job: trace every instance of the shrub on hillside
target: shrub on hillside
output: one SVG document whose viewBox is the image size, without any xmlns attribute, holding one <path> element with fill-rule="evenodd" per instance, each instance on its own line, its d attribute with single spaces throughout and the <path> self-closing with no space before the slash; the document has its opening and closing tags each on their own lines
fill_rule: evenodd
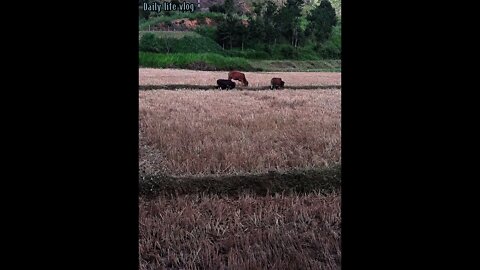
<svg viewBox="0 0 480 270">
<path fill-rule="evenodd" d="M 151 33 L 147 33 L 143 35 L 140 40 L 139 49 L 140 51 L 155 52 L 160 52 L 159 40 L 155 36 L 155 35 Z"/>
<path fill-rule="evenodd" d="M 282 57 L 286 59 L 294 59 L 298 58 L 299 54 L 297 50 L 292 46 L 288 44 L 281 44 L 276 47 L 277 50 L 279 50 L 281 57 Z"/>
<path fill-rule="evenodd" d="M 217 43 L 209 38 L 205 37 L 192 37 L 186 36 L 180 39 L 170 38 L 160 38 L 151 33 L 145 33 L 140 40 L 139 50 L 145 52 L 168 53 L 197 53 L 214 52 L 219 53 L 223 50 Z"/>
<path fill-rule="evenodd" d="M 320 54 L 323 59 L 339 59 L 341 56 L 341 52 L 338 47 L 334 46 L 331 42 L 328 42 L 321 46 L 320 47 Z"/>
<path fill-rule="evenodd" d="M 203 25 L 201 26 L 196 27 L 194 31 L 199 34 L 205 37 L 209 38 L 213 40 L 215 40 L 215 37 L 216 27 L 204 26 Z"/>
</svg>

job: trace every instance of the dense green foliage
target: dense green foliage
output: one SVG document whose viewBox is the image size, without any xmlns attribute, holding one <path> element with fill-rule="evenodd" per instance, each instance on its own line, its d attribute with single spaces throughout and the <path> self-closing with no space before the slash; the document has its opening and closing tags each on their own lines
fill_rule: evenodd
<svg viewBox="0 0 480 270">
<path fill-rule="evenodd" d="M 332 28 L 336 25 L 337 21 L 335 11 L 330 2 L 325 0 L 321 2 L 319 6 L 314 9 L 307 18 L 309 22 L 307 29 L 307 33 L 308 33 L 314 36 L 317 42 L 321 43 L 327 41 L 330 36 L 332 32 Z"/>
<path fill-rule="evenodd" d="M 145 52 L 164 53 L 189 53 L 212 52 L 222 56 L 261 60 L 272 59 L 310 60 L 335 59 L 341 58 L 341 21 L 329 0 L 314 1 L 317 5 L 305 4 L 306 0 L 286 0 L 282 6 L 271 0 L 261 2 L 253 2 L 251 12 L 245 15 L 240 16 L 232 0 L 226 0 L 223 5 L 216 4 L 209 12 L 199 13 L 174 13 L 169 16 L 159 16 L 151 14 L 148 19 L 140 16 L 140 29 L 148 29 L 148 25 L 168 24 L 175 19 L 197 19 L 197 25 L 193 32 L 183 32 L 195 34 L 196 36 L 190 34 L 180 38 L 170 38 L 166 35 L 158 35 L 154 36 L 145 34 L 140 38 L 140 50 Z M 205 18 L 209 18 L 214 21 L 213 25 L 205 25 Z"/>
</svg>

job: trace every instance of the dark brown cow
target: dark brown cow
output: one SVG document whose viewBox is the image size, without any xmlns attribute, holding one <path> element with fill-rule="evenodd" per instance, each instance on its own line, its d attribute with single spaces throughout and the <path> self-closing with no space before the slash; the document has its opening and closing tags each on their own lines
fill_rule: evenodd
<svg viewBox="0 0 480 270">
<path fill-rule="evenodd" d="M 284 88 L 284 84 L 285 82 L 280 78 L 272 78 L 271 80 L 271 84 L 270 89 L 274 90 L 272 89 L 276 88 L 274 89 L 282 88 L 282 89 Z"/>
<path fill-rule="evenodd" d="M 236 84 L 230 80 L 219 79 L 218 81 L 217 79 L 217 88 L 226 89 L 231 89 L 235 88 Z"/>
<path fill-rule="evenodd" d="M 231 79 L 239 81 L 243 83 L 243 85 L 248 86 L 248 81 L 246 79 L 245 74 L 237 71 L 230 71 L 228 75 L 228 79 L 231 80 Z"/>
</svg>

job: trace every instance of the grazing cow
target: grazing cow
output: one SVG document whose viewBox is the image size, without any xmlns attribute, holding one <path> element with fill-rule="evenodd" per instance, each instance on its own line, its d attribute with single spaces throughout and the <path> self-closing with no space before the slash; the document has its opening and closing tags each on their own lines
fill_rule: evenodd
<svg viewBox="0 0 480 270">
<path fill-rule="evenodd" d="M 217 80 L 217 88 L 226 89 L 231 89 L 235 88 L 236 85 L 234 81 L 233 83 L 231 80 L 230 80 L 221 79 Z"/>
<path fill-rule="evenodd" d="M 282 88 L 282 89 L 284 88 L 284 84 L 285 82 L 280 78 L 272 78 L 271 80 L 271 84 L 270 89 L 274 90 L 272 89 L 276 88 L 274 89 Z"/>
<path fill-rule="evenodd" d="M 230 73 L 229 71 L 228 78 L 230 80 L 235 80 L 239 81 L 243 83 L 243 85 L 248 86 L 248 81 L 246 79 L 245 74 L 237 71 L 231 71 Z"/>
</svg>

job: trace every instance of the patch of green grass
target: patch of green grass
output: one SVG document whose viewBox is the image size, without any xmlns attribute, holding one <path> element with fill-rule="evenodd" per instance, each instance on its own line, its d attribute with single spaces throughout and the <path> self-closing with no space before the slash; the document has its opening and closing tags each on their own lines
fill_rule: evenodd
<svg viewBox="0 0 480 270">
<path fill-rule="evenodd" d="M 264 71 L 276 72 L 283 71 L 293 71 L 330 72 L 341 72 L 341 60 L 312 60 L 308 61 L 290 60 L 249 60 L 249 63 L 255 68 L 260 69 Z"/>
<path fill-rule="evenodd" d="M 238 69 L 248 71 L 253 71 L 255 70 L 246 59 L 235 57 L 228 57 L 215 53 L 180 53 L 164 54 L 144 52 L 139 52 L 139 67 L 166 68 L 179 68 L 184 69 L 207 70 L 227 70 Z"/>
</svg>

